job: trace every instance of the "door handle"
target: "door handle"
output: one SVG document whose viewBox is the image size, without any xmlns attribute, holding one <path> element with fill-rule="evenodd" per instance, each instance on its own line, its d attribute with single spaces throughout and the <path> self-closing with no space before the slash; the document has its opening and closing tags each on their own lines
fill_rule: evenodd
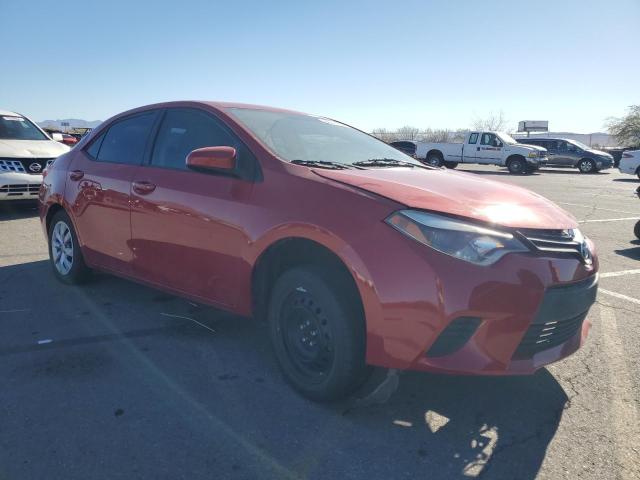
<svg viewBox="0 0 640 480">
<path fill-rule="evenodd" d="M 133 185 L 133 190 L 140 195 L 144 195 L 152 193 L 156 189 L 156 185 L 147 181 L 134 181 L 132 185 Z"/>
<path fill-rule="evenodd" d="M 69 177 L 71 180 L 76 181 L 77 181 L 83 178 L 84 174 L 84 172 L 80 170 L 74 170 L 70 172 Z"/>
</svg>

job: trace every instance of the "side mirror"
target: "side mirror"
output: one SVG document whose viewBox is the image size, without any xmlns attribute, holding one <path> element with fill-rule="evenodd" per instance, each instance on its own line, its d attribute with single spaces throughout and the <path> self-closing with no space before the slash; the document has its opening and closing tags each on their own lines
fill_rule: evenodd
<svg viewBox="0 0 640 480">
<path fill-rule="evenodd" d="M 236 149 L 229 146 L 218 146 L 214 147 L 206 147 L 194 150 L 187 155 L 186 160 L 186 164 L 188 168 L 199 170 L 215 170 L 230 171 L 234 169 L 236 165 Z"/>
<path fill-rule="evenodd" d="M 63 142 L 63 135 L 60 133 L 53 133 L 52 132 L 51 137 L 54 141 Z"/>
</svg>

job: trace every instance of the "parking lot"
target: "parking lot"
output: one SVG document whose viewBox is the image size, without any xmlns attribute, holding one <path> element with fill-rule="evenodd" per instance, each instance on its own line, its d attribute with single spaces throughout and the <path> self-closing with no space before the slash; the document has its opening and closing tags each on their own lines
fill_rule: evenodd
<svg viewBox="0 0 640 480">
<path fill-rule="evenodd" d="M 511 176 L 503 169 L 475 165 L 463 168 L 488 178 L 525 186 L 558 203 L 580 220 L 582 230 L 595 241 L 600 259 L 601 280 L 598 301 L 588 316 L 593 326 L 587 344 L 574 355 L 529 377 L 457 377 L 408 372 L 402 374 L 398 391 L 383 405 L 364 406 L 350 401 L 325 406 L 302 399 L 284 383 L 271 352 L 265 325 L 250 319 L 239 318 L 108 275 L 98 275 L 83 289 L 56 283 L 48 265 L 46 245 L 34 207 L 5 207 L 0 210 L 0 449 L 0 479 L 144 478 L 384 478 L 625 479 L 640 478 L 640 325 L 640 244 L 633 235 L 633 227 L 640 214 L 640 201 L 634 193 L 638 180 L 613 170 L 585 176 L 574 170 L 549 170 L 526 176 Z"/>
</svg>

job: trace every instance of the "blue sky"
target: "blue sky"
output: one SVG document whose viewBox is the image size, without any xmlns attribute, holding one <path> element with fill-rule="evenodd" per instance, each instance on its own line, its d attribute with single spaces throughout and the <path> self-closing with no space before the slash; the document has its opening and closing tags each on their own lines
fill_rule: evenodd
<svg viewBox="0 0 640 480">
<path fill-rule="evenodd" d="M 627 106 L 640 103 L 640 0 L 584 1 L 338 1 L 119 1 L 0 1 L 1 39 L 0 106 L 26 114 L 37 120 L 64 118 L 104 119 L 126 109 L 158 101 L 184 99 L 226 100 L 273 105 L 330 116 L 367 130 L 377 127 L 396 128 L 407 124 L 423 128 L 465 128 L 478 118 L 502 110 L 512 129 L 522 119 L 548 119 L 552 129 L 585 132 L 601 131 L 607 117 L 623 115 Z"/>
</svg>

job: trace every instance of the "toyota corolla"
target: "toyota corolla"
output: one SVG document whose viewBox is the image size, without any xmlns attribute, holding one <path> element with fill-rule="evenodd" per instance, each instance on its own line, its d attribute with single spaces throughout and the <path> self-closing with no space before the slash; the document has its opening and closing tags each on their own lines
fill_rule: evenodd
<svg viewBox="0 0 640 480">
<path fill-rule="evenodd" d="M 55 276 L 64 283 L 81 283 L 95 268 L 248 317 L 266 319 L 275 354 L 287 380 L 302 394 L 320 401 L 345 396 L 359 386 L 371 366 L 460 374 L 529 374 L 578 350 L 590 328 L 587 313 L 596 295 L 598 263 L 592 242 L 581 233 L 574 218 L 548 200 L 530 191 L 471 174 L 426 166 L 365 133 L 332 119 L 279 109 L 238 104 L 197 102 L 175 102 L 146 106 L 117 115 L 101 125 L 48 169 L 40 192 L 41 216 Z"/>
</svg>

